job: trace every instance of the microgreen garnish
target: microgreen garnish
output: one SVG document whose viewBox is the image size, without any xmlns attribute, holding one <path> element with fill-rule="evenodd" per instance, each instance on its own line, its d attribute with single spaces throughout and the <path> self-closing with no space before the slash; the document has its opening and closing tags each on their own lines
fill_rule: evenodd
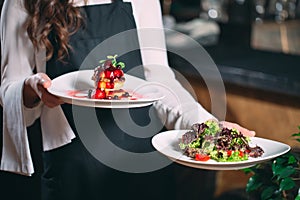
<svg viewBox="0 0 300 200">
<path fill-rule="evenodd" d="M 117 67 L 118 65 L 122 70 L 125 66 L 125 63 L 123 62 L 118 62 L 117 60 L 117 56 L 119 55 L 115 54 L 114 56 L 110 55 L 107 56 L 107 59 L 110 60 L 111 60 L 111 64 L 113 67 Z M 108 60 L 100 60 L 99 63 L 102 64 L 106 62 Z"/>
</svg>

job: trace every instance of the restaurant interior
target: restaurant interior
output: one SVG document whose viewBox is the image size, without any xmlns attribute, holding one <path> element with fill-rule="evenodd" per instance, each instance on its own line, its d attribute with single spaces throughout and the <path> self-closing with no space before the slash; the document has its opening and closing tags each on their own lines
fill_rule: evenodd
<svg viewBox="0 0 300 200">
<path fill-rule="evenodd" d="M 216 116 L 239 124 L 252 130 L 256 130 L 256 136 L 282 142 L 291 146 L 293 150 L 299 153 L 299 143 L 290 136 L 297 132 L 300 125 L 300 0 L 160 0 L 166 36 L 166 43 L 168 51 L 169 64 L 183 84 L 207 110 L 212 111 L 213 97 L 219 98 L 226 103 L 226 108 L 213 110 Z M 25 199 L 35 199 L 39 194 L 40 185 L 39 176 L 42 172 L 40 135 L 29 135 L 31 142 L 33 159 L 36 173 L 31 177 L 22 176 L 5 172 L 0 172 L 0 194 L 10 194 L 10 200 L 21 196 Z M 248 199 L 245 189 L 251 175 L 246 173 L 242 170 L 217 170 L 212 172 L 209 185 L 213 185 L 212 191 L 215 199 Z M 194 44 L 189 42 L 190 38 L 200 44 L 203 49 L 216 66 L 224 84 L 226 93 L 219 95 L 217 89 L 209 88 L 206 81 L 215 81 L 196 71 L 201 64 L 196 66 L 179 55 L 189 54 L 192 59 L 198 57 Z M 40 124 L 36 124 L 28 129 L 38 129 Z M 196 169 L 192 173 L 205 173 L 205 171 Z M 182 196 L 177 199 L 188 199 Z"/>
<path fill-rule="evenodd" d="M 300 1 L 287 0 L 283 1 L 269 0 L 161 0 L 162 5 L 165 27 L 187 35 L 200 43 L 215 63 L 224 82 L 226 93 L 226 120 L 236 122 L 256 132 L 256 136 L 282 142 L 292 146 L 292 149 L 299 149 L 299 143 L 291 137 L 292 133 L 297 133 L 300 122 L 300 71 L 299 67 L 300 61 Z M 191 69 L 196 68 L 179 56 L 169 51 L 169 58 L 170 66 L 187 79 L 198 100 L 206 109 L 211 110 L 212 106 L 211 92 L 199 74 Z M 251 175 L 241 170 L 216 171 L 215 188 L 215 196 L 245 199 L 242 194 L 245 192 L 245 188 Z M 175 46 L 185 52 L 193 55 L 193 46 L 182 42 L 176 46 L 167 39 L 167 45 L 173 49 Z M 211 32 L 199 31 L 206 28 Z M 198 31 L 198 35 L 192 31 Z"/>
</svg>

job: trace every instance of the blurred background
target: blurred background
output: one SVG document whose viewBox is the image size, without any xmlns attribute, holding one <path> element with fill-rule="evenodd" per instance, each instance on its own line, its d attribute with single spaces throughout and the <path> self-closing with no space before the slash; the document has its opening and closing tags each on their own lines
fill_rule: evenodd
<svg viewBox="0 0 300 200">
<path fill-rule="evenodd" d="M 297 132 L 300 124 L 300 0 L 161 0 L 164 23 L 166 30 L 166 43 L 169 48 L 176 48 L 183 52 L 187 52 L 195 57 L 200 56 L 193 51 L 193 47 L 190 43 L 175 39 L 174 33 L 170 33 L 169 29 L 185 34 L 200 43 L 216 64 L 220 72 L 225 85 L 227 106 L 226 120 L 236 122 L 248 128 L 256 131 L 256 136 L 275 140 L 289 144 L 295 149 L 300 147 L 290 136 Z M 169 63 L 173 69 L 186 77 L 196 93 L 198 101 L 207 109 L 211 110 L 211 102 L 206 85 L 202 77 L 193 71 L 194 66 L 173 53 L 169 52 Z M 250 176 L 241 171 L 216 171 L 216 180 L 215 197 L 221 198 L 230 194 L 238 199 L 246 199 L 243 193 Z"/>
</svg>

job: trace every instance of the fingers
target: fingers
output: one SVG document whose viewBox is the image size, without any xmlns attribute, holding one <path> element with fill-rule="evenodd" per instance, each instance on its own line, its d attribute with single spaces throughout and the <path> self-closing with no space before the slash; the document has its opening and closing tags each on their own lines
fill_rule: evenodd
<svg viewBox="0 0 300 200">
<path fill-rule="evenodd" d="M 235 129 L 239 130 L 244 136 L 250 136 L 251 137 L 255 136 L 256 132 L 255 134 L 255 131 L 249 130 L 243 127 L 240 126 Z"/>
<path fill-rule="evenodd" d="M 233 128 L 238 130 L 240 132 L 245 136 L 249 136 L 251 137 L 255 136 L 256 132 L 255 134 L 255 131 L 249 130 L 235 123 L 225 121 L 221 121 L 223 122 L 219 122 L 225 127 L 230 129 L 234 129 Z"/>
<path fill-rule="evenodd" d="M 30 85 L 33 90 L 34 90 L 36 94 L 46 106 L 51 107 L 51 108 L 59 105 L 64 103 L 61 99 L 49 93 L 47 89 L 48 88 L 50 87 L 52 82 L 50 78 L 44 73 L 37 73 L 37 74 L 30 76 L 27 80 L 26 78 L 25 84 Z"/>
<path fill-rule="evenodd" d="M 48 90 L 41 85 L 39 86 L 38 87 L 41 93 L 41 101 L 44 102 L 45 105 L 51 108 L 52 108 L 64 103 L 61 99 L 55 96 L 48 92 Z"/>
<path fill-rule="evenodd" d="M 25 84 L 29 85 L 35 92 L 38 96 L 40 99 L 41 97 L 41 88 L 46 88 L 50 87 L 51 83 L 51 80 L 46 74 L 42 73 L 38 73 L 29 77 L 25 80 Z M 41 86 L 43 87 L 38 87 Z"/>
</svg>

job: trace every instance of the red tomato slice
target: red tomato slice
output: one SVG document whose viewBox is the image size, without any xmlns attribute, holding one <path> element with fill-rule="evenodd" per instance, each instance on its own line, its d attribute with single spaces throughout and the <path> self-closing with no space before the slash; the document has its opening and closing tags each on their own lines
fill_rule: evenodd
<svg viewBox="0 0 300 200">
<path fill-rule="evenodd" d="M 200 161 L 206 161 L 210 159 L 209 155 L 203 154 L 195 154 L 195 160 Z"/>
<path fill-rule="evenodd" d="M 228 150 L 227 152 L 227 156 L 230 157 L 232 153 L 232 150 Z"/>
<path fill-rule="evenodd" d="M 244 152 L 240 151 L 239 152 L 239 156 L 242 157 L 244 156 Z"/>
</svg>

